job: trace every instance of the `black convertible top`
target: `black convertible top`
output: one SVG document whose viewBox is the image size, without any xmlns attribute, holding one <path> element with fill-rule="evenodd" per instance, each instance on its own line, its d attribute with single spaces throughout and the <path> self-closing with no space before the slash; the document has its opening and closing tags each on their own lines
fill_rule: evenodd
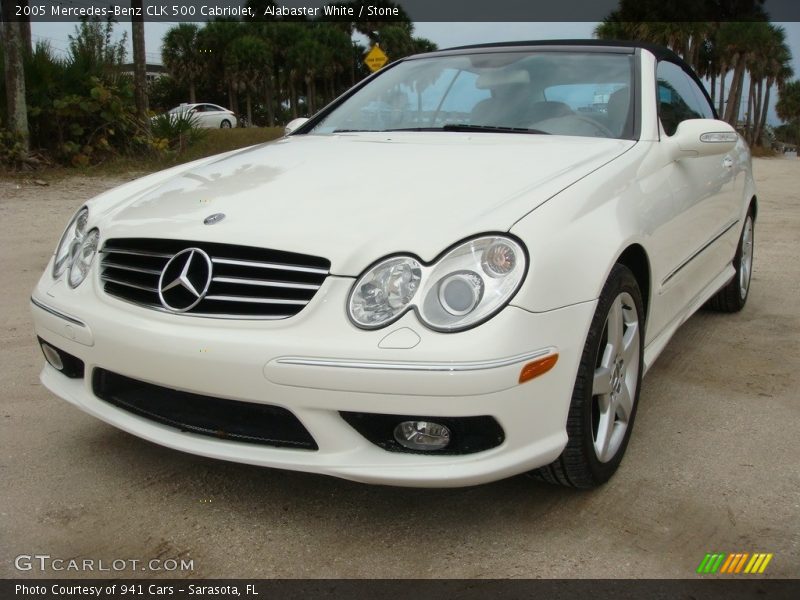
<svg viewBox="0 0 800 600">
<path fill-rule="evenodd" d="M 670 62 L 683 63 L 682 59 L 670 49 L 660 45 L 639 41 L 615 40 L 581 39 L 557 39 L 553 40 L 536 40 L 489 43 L 461 46 L 440 50 L 444 53 L 454 51 L 486 48 L 521 47 L 552 46 L 568 46 L 578 48 L 594 47 L 612 51 L 616 49 L 623 52 L 632 53 L 637 48 L 645 49 L 655 55 L 658 60 L 666 60 Z"/>
</svg>

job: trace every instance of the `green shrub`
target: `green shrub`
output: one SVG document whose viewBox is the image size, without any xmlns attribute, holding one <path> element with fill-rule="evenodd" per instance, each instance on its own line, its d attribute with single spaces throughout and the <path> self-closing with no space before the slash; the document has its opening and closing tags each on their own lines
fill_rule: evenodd
<svg viewBox="0 0 800 600">
<path fill-rule="evenodd" d="M 204 130 L 200 129 L 196 115 L 187 112 L 159 114 L 151 119 L 150 128 L 154 146 L 157 150 L 166 149 L 182 153 L 190 145 L 201 139 L 205 134 Z"/>
<path fill-rule="evenodd" d="M 145 129 L 137 120 L 132 109 L 132 93 L 128 86 L 121 86 L 92 77 L 88 94 L 69 94 L 53 100 L 51 112 L 57 126 L 57 134 L 58 146 L 55 150 L 56 155 L 75 166 L 84 166 L 101 161 L 118 154 L 136 151 L 147 147 L 149 143 Z"/>
<path fill-rule="evenodd" d="M 16 169 L 25 163 L 28 156 L 24 145 L 22 135 L 6 130 L 0 128 L 0 166 Z"/>
</svg>

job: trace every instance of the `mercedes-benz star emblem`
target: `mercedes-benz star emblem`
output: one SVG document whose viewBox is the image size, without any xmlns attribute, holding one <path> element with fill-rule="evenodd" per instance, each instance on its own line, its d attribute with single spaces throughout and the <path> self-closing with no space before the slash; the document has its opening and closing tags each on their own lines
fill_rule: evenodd
<svg viewBox="0 0 800 600">
<path fill-rule="evenodd" d="M 206 295 L 212 279 L 212 262 L 207 253 L 198 248 L 187 248 L 174 255 L 167 263 L 161 273 L 158 284 L 158 295 L 163 306 L 167 309 L 174 312 L 185 312 L 196 306 Z"/>
<path fill-rule="evenodd" d="M 227 216 L 223 213 L 217 213 L 207 216 L 203 221 L 205 225 L 212 225 L 217 223 L 223 220 Z"/>
</svg>

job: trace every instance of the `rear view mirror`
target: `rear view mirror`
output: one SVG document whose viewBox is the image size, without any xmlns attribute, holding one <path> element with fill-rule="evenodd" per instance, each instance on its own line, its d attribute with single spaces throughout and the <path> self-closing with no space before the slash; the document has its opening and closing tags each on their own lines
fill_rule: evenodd
<svg viewBox="0 0 800 600">
<path fill-rule="evenodd" d="M 734 128 L 724 121 L 708 119 L 691 119 L 680 122 L 674 135 L 667 140 L 673 160 L 703 156 L 709 156 L 727 153 L 735 147 L 739 137 Z"/>
</svg>

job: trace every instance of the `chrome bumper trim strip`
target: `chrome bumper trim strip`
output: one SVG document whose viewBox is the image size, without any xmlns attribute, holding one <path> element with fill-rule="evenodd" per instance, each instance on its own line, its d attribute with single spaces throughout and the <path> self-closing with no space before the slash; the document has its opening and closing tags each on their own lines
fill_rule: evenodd
<svg viewBox="0 0 800 600">
<path fill-rule="evenodd" d="M 408 362 L 365 360 L 331 359 L 289 356 L 275 359 L 276 363 L 288 365 L 361 369 L 400 371 L 444 372 L 459 372 L 485 370 L 503 367 L 539 358 L 555 353 L 557 348 L 548 347 L 534 351 L 504 358 L 481 361 L 440 363 L 428 362 Z"/>
<path fill-rule="evenodd" d="M 30 298 L 32 304 L 45 311 L 70 323 L 77 325 L 81 327 L 86 327 L 86 324 L 74 317 L 70 316 L 51 307 L 47 305 L 33 297 Z"/>
</svg>

